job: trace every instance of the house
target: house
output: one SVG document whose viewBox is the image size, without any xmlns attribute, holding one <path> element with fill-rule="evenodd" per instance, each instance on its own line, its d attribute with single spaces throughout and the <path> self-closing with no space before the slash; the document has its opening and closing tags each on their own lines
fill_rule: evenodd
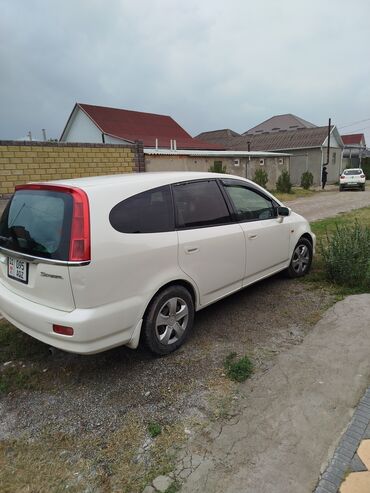
<svg viewBox="0 0 370 493">
<path fill-rule="evenodd" d="M 189 149 L 220 149 L 220 146 L 191 137 L 178 123 L 169 116 L 86 104 L 76 103 L 70 115 L 60 138 L 60 142 L 98 143 L 117 144 L 126 144 L 141 141 L 146 148 Z"/>
<path fill-rule="evenodd" d="M 328 126 L 316 126 L 293 115 L 280 115 L 269 119 L 238 137 L 222 131 L 204 132 L 196 137 L 204 140 L 208 140 L 213 143 L 224 147 L 229 150 L 240 151 L 256 151 L 290 153 L 290 175 L 292 183 L 296 185 L 300 184 L 302 173 L 308 170 L 313 174 L 315 185 L 320 185 L 322 168 L 326 164 L 328 173 L 328 183 L 335 183 L 343 167 L 342 160 L 343 142 L 336 126 L 330 126 L 330 145 L 329 160 L 327 154 Z M 296 124 L 300 128 L 288 129 Z"/>
<path fill-rule="evenodd" d="M 281 115 L 277 115 L 270 118 L 243 133 L 243 135 L 249 134 L 269 133 L 274 132 L 295 130 L 305 128 L 315 128 L 315 125 L 295 115 L 291 114 L 285 114 Z"/>
<path fill-rule="evenodd" d="M 145 162 L 146 171 L 198 171 L 205 172 L 216 165 L 225 169 L 227 173 L 247 178 L 253 180 L 256 170 L 262 167 L 267 172 L 268 178 L 267 188 L 274 189 L 278 178 L 283 170 L 289 170 L 290 162 L 290 155 L 286 153 L 237 151 L 231 150 L 184 150 L 144 148 Z"/>
<path fill-rule="evenodd" d="M 343 157 L 344 167 L 350 168 L 355 167 L 361 167 L 362 159 L 366 158 L 368 154 L 367 150 L 366 145 L 365 137 L 363 133 L 358 134 L 349 134 L 341 136 L 344 144 Z"/>
</svg>

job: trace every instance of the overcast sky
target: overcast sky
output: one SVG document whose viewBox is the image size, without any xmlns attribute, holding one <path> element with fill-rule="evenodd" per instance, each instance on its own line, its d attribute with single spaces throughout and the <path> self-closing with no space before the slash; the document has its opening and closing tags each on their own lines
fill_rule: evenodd
<svg viewBox="0 0 370 493">
<path fill-rule="evenodd" d="M 330 116 L 338 127 L 360 122 L 340 129 L 341 133 L 365 132 L 370 146 L 370 0 L 224 0 L 63 0 L 0 0 L 0 139 L 23 138 L 30 129 L 34 137 L 41 138 L 41 129 L 45 127 L 48 137 L 58 138 L 76 101 L 80 102 L 170 115 L 192 135 L 208 130 L 227 128 L 243 132 L 275 114 L 292 113 L 318 125 L 325 125 Z"/>
</svg>

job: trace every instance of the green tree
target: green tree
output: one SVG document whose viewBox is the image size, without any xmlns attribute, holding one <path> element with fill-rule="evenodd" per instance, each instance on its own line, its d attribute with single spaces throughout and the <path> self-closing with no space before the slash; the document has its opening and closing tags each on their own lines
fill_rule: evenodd
<svg viewBox="0 0 370 493">
<path fill-rule="evenodd" d="M 253 181 L 259 185 L 265 189 L 268 181 L 268 176 L 267 172 L 263 169 L 262 168 L 258 168 L 255 172 L 253 179 Z"/>
<path fill-rule="evenodd" d="M 302 174 L 301 181 L 301 187 L 306 190 L 308 190 L 313 184 L 313 175 L 311 172 L 307 171 L 306 171 Z"/>
<path fill-rule="evenodd" d="M 224 166 L 222 165 L 222 161 L 214 161 L 214 164 L 210 167 L 208 171 L 211 172 L 217 173 L 221 173 L 225 174 L 226 172 L 226 166 Z"/>
<path fill-rule="evenodd" d="M 281 193 L 291 193 L 292 184 L 290 180 L 290 176 L 287 170 L 283 170 L 276 183 L 276 190 Z"/>
</svg>

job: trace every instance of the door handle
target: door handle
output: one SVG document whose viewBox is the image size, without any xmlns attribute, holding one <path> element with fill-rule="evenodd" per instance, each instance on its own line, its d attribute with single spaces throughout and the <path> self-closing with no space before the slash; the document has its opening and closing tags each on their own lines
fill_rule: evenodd
<svg viewBox="0 0 370 493">
<path fill-rule="evenodd" d="M 257 234 L 252 234 L 248 235 L 249 240 L 250 239 L 254 239 L 257 238 Z"/>
<path fill-rule="evenodd" d="M 199 248 L 197 247 L 185 247 L 185 251 L 187 254 L 191 254 L 195 253 L 199 251 Z"/>
</svg>

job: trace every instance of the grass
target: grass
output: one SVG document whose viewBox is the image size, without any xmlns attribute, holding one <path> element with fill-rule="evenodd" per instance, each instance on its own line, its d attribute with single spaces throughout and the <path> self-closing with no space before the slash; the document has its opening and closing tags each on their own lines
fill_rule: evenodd
<svg viewBox="0 0 370 493">
<path fill-rule="evenodd" d="M 312 269 L 310 275 L 304 278 L 304 282 L 312 283 L 314 287 L 322 286 L 330 289 L 333 294 L 339 299 L 347 295 L 363 293 L 366 289 L 360 285 L 350 287 L 347 285 L 340 285 L 329 281 L 326 276 L 324 261 L 322 255 L 322 247 L 326 245 L 328 237 L 332 236 L 339 227 L 353 227 L 357 221 L 361 225 L 370 229 L 370 207 L 365 208 L 358 209 L 338 215 L 338 216 L 317 221 L 311 223 L 312 231 L 317 235 L 317 250 Z"/>
<path fill-rule="evenodd" d="M 319 192 L 311 189 L 307 190 L 299 187 L 293 187 L 291 193 L 280 193 L 275 190 L 271 191 L 272 194 L 281 201 L 284 202 L 295 200 L 298 198 L 305 197 L 309 197 L 314 195 Z"/>
<path fill-rule="evenodd" d="M 253 364 L 246 355 L 240 358 L 237 358 L 237 354 L 234 352 L 228 355 L 225 360 L 224 366 L 226 371 L 229 378 L 237 382 L 242 382 L 249 378 L 253 371 Z"/>
<path fill-rule="evenodd" d="M 4 320 L 0 320 L 0 395 L 19 390 L 31 390 L 45 386 L 49 380 L 50 387 L 54 386 L 54 381 L 49 379 L 49 375 L 45 375 L 43 371 L 45 364 L 45 358 L 49 356 L 48 347 L 23 333 Z M 4 367 L 4 363 L 9 363 L 5 366 Z"/>
<path fill-rule="evenodd" d="M 17 360 L 26 358 L 34 361 L 41 360 L 48 355 L 48 349 L 47 345 L 41 343 L 33 338 L 29 337 L 6 321 L 1 319 L 0 324 L 0 364 L 9 361 Z"/>
<path fill-rule="evenodd" d="M 161 434 L 162 430 L 160 424 L 155 422 L 152 422 L 148 424 L 148 432 L 151 437 L 154 438 Z"/>
</svg>

